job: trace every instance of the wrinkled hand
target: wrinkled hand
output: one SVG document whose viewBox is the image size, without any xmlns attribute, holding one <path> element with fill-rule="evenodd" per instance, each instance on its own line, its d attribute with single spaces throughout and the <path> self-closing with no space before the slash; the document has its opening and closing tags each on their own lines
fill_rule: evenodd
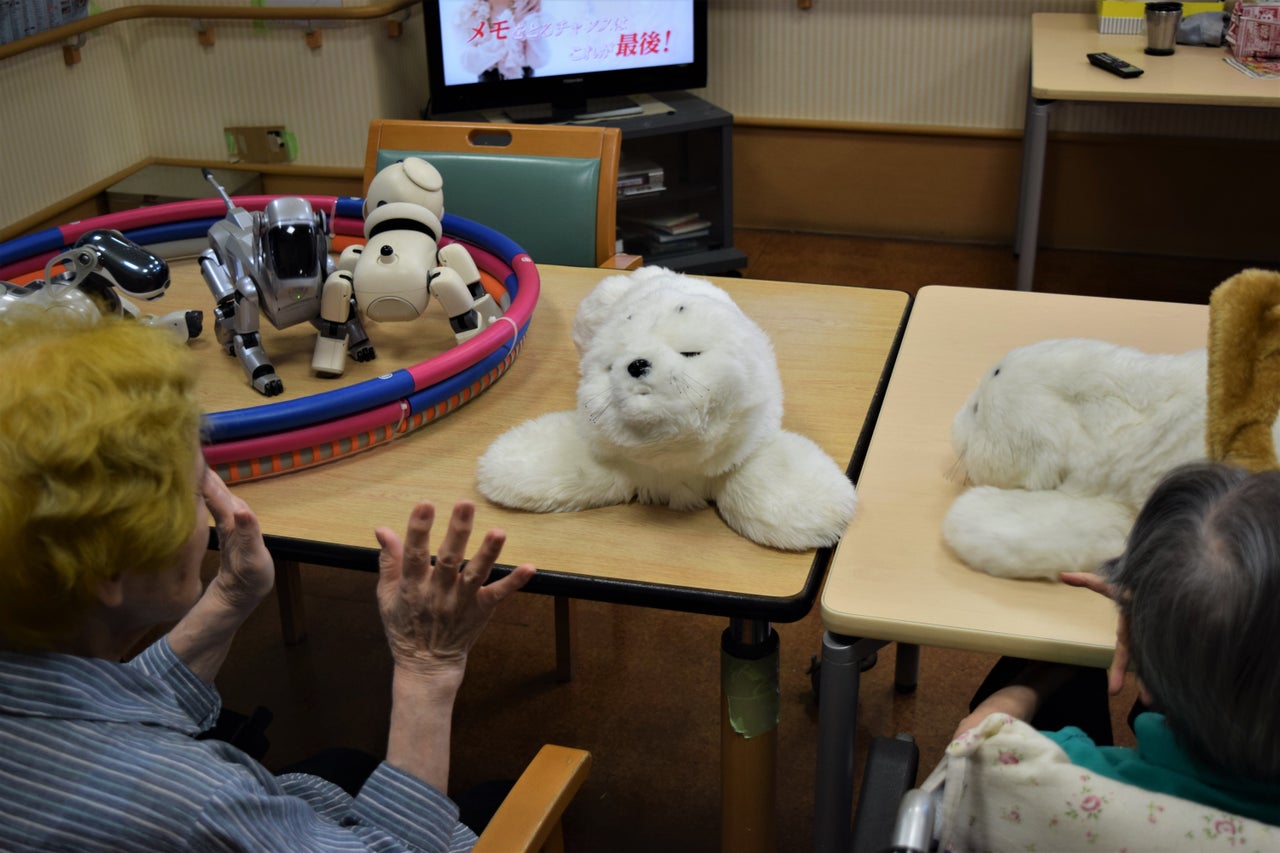
<svg viewBox="0 0 1280 853">
<path fill-rule="evenodd" d="M 1004 713 L 1028 723 L 1034 718 L 1039 706 L 1040 697 L 1034 688 L 1024 685 L 1016 684 L 1000 688 L 985 699 L 967 716 L 958 725 L 952 737 L 953 740 L 975 727 L 993 713 Z"/>
<path fill-rule="evenodd" d="M 1113 659 L 1108 669 L 1108 687 L 1110 695 L 1117 695 L 1123 690 L 1130 663 L 1127 639 L 1124 635 L 1123 616 L 1117 623 L 1117 639 Z M 1113 601 L 1117 600 L 1118 593 L 1116 587 L 1104 578 L 1094 573 L 1082 572 L 1065 572 L 1060 574 L 1060 578 L 1065 585 L 1088 589 L 1105 596 Z"/>
<path fill-rule="evenodd" d="M 1062 572 L 1059 577 L 1063 583 L 1070 586 L 1085 588 L 1106 596 L 1114 601 L 1116 597 L 1116 590 L 1113 584 L 1098 574 L 1091 572 Z"/>
<path fill-rule="evenodd" d="M 404 542 L 391 530 L 382 526 L 374 532 L 381 547 L 377 597 L 384 628 L 396 667 L 417 674 L 429 674 L 443 670 L 462 671 L 469 651 L 501 601 L 524 586 L 535 573 L 533 566 L 521 565 L 504 578 L 486 586 L 486 582 L 506 540 L 501 530 L 490 530 L 470 560 L 463 558 L 473 526 L 475 505 L 464 500 L 455 505 L 434 565 L 431 561 L 429 539 L 436 512 L 431 502 L 420 502 L 411 510 Z"/>
<path fill-rule="evenodd" d="M 201 485 L 206 505 L 216 525 L 221 563 L 210 590 L 220 595 L 228 606 L 240 610 L 252 610 L 272 589 L 274 582 L 274 562 L 264 543 L 256 516 L 245 501 L 232 493 L 212 469 L 206 467 Z"/>
</svg>

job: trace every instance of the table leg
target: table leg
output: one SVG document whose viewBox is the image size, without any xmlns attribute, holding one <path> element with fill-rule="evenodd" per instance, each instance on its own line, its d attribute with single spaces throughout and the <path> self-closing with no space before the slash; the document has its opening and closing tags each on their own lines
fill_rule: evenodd
<svg viewBox="0 0 1280 853">
<path fill-rule="evenodd" d="M 819 853 L 844 853 L 849 849 L 853 807 L 856 717 L 860 678 L 860 661 L 885 645 L 886 641 L 844 637 L 824 631 L 820 675 L 817 774 L 815 794 L 815 850 Z"/>
<path fill-rule="evenodd" d="M 283 637 L 285 645 L 295 645 L 304 641 L 307 633 L 304 611 L 300 565 L 297 561 L 276 559 L 275 564 L 275 582 Z"/>
<path fill-rule="evenodd" d="M 1018 215 L 1015 237 L 1015 253 L 1019 257 L 1016 282 L 1018 290 L 1029 291 L 1033 288 L 1034 272 L 1037 248 L 1049 120 L 1054 101 L 1034 98 L 1028 90 L 1026 117 L 1024 131 Z"/>
<path fill-rule="evenodd" d="M 722 725 L 721 748 L 721 845 L 723 853 L 771 853 L 777 849 L 776 807 L 777 767 L 777 730 L 780 704 L 779 665 L 779 637 L 767 621 L 731 619 L 730 626 L 721 637 L 721 693 Z"/>
<path fill-rule="evenodd" d="M 907 694 L 914 692 L 918 683 L 920 655 L 920 646 L 913 644 L 898 643 L 896 647 L 895 662 L 895 688 L 898 693 Z"/>
<path fill-rule="evenodd" d="M 557 682 L 568 683 L 572 681 L 572 655 L 575 600 L 564 596 L 554 596 L 555 647 Z"/>
</svg>

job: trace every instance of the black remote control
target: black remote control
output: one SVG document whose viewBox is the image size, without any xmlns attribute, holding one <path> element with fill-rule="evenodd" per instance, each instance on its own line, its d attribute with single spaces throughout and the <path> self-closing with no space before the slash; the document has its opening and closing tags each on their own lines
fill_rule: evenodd
<svg viewBox="0 0 1280 853">
<path fill-rule="evenodd" d="M 1122 78 L 1133 78 L 1139 76 L 1143 73 L 1143 69 L 1133 65 L 1111 54 L 1102 52 L 1087 53 L 1090 63 Z"/>
</svg>

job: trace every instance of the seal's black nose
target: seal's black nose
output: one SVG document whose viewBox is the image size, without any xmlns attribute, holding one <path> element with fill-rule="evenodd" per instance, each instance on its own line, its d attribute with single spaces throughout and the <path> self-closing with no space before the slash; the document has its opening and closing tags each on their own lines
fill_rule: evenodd
<svg viewBox="0 0 1280 853">
<path fill-rule="evenodd" d="M 636 359 L 627 365 L 627 370 L 630 375 L 635 378 L 642 378 L 648 374 L 651 369 L 651 365 L 649 361 L 645 359 Z"/>
</svg>

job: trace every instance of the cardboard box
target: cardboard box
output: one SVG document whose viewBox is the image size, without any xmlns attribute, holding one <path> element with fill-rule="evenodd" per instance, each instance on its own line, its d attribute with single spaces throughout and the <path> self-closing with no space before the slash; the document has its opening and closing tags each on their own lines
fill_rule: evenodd
<svg viewBox="0 0 1280 853">
<path fill-rule="evenodd" d="M 1145 34 L 1145 0 L 1098 0 L 1099 32 L 1111 34 Z M 1183 2 L 1183 18 L 1203 12 L 1224 11 L 1226 3 L 1225 2 Z"/>
<path fill-rule="evenodd" d="M 149 165 L 109 187 L 105 192 L 108 212 L 116 212 L 169 202 L 218 197 L 213 187 L 203 176 L 199 168 L 167 165 Z M 261 175 L 255 172 L 221 169 L 210 169 L 216 179 L 232 196 L 261 194 L 263 190 Z"/>
<path fill-rule="evenodd" d="M 297 154 L 297 142 L 293 133 L 280 126 L 234 126 L 223 128 L 229 156 L 233 161 L 237 160 L 252 163 L 280 163 L 293 161 Z"/>
<path fill-rule="evenodd" d="M 1280 57 L 1280 3 L 1237 3 L 1234 8 L 1225 38 L 1237 59 L 1274 59 Z"/>
</svg>

